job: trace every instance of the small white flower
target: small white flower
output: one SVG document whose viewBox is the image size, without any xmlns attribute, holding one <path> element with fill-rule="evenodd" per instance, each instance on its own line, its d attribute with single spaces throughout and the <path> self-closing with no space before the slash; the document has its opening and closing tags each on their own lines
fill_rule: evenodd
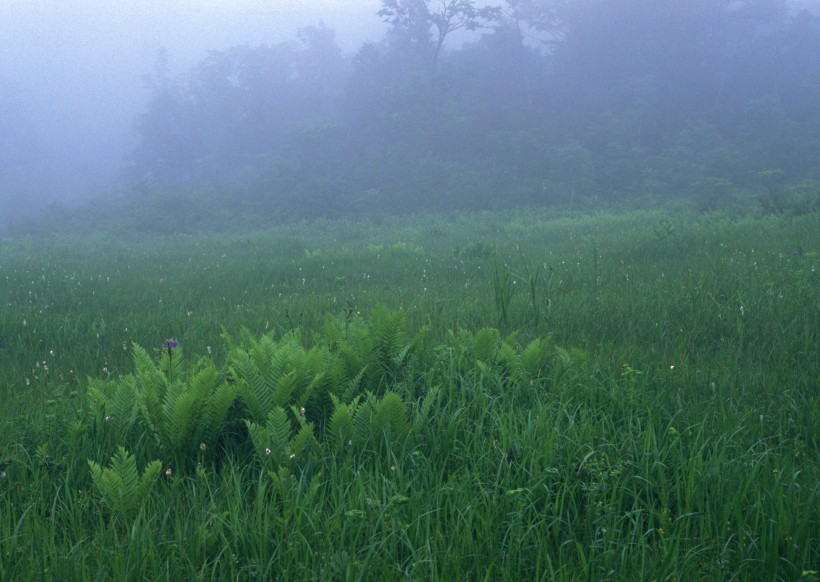
<svg viewBox="0 0 820 582">
<path fill-rule="evenodd" d="M 271 450 L 270 448 L 266 448 L 265 451 L 265 455 L 268 456 L 271 454 Z"/>
<path fill-rule="evenodd" d="M 172 476 L 173 473 L 171 468 L 169 467 L 168 467 L 165 472 L 165 476 L 168 477 Z"/>
</svg>

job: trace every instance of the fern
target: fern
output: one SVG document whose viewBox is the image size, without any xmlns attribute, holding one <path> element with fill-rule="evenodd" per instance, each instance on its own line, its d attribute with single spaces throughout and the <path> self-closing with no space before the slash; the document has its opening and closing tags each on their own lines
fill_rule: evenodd
<svg viewBox="0 0 820 582">
<path fill-rule="evenodd" d="M 520 357 L 522 366 L 525 373 L 531 380 L 542 376 L 547 365 L 548 357 L 547 349 L 549 342 L 546 340 L 535 339 L 529 343 L 522 352 Z"/>
<path fill-rule="evenodd" d="M 144 349 L 135 344 L 133 350 L 135 373 L 119 380 L 110 388 L 92 380 L 89 384 L 89 394 L 95 414 L 116 437 L 119 444 L 129 443 L 153 446 L 153 450 L 167 458 L 172 458 L 181 469 L 184 464 L 191 464 L 196 457 L 201 444 L 212 445 L 219 434 L 237 394 L 237 387 L 220 381 L 220 373 L 207 359 L 200 362 L 201 370 L 189 375 L 181 369 L 176 370 L 173 382 L 162 373 L 163 363 L 154 364 Z"/>
<path fill-rule="evenodd" d="M 312 422 L 301 426 L 296 434 L 287 447 L 288 458 L 295 461 L 301 459 L 303 455 L 310 451 L 316 442 Z"/>
<path fill-rule="evenodd" d="M 491 364 L 495 362 L 500 343 L 500 333 L 497 329 L 485 327 L 475 334 L 473 341 L 473 354 L 476 359 L 485 363 Z"/>
<path fill-rule="evenodd" d="M 373 342 L 373 355 L 386 380 L 394 380 L 396 375 L 403 361 L 401 354 L 407 343 L 406 324 L 404 314 L 397 311 L 391 311 L 383 306 L 378 306 L 371 315 L 368 326 Z"/>
<path fill-rule="evenodd" d="M 125 448 L 119 447 L 117 453 L 113 456 L 109 467 L 103 468 L 92 460 L 88 460 L 92 478 L 95 487 L 110 510 L 126 523 L 134 518 L 146 499 L 162 468 L 161 462 L 157 460 L 153 461 L 146 466 L 141 476 L 138 474 L 135 458 L 127 452 Z"/>
<path fill-rule="evenodd" d="M 340 346 L 336 353 L 332 353 L 326 366 L 326 384 L 329 390 L 341 395 L 342 400 L 348 401 L 362 392 L 363 380 L 367 371 L 367 367 L 349 345 L 344 344 Z"/>
<path fill-rule="evenodd" d="M 306 350 L 301 344 L 296 333 L 290 333 L 277 343 L 268 335 L 257 341 L 250 339 L 244 347 L 235 349 L 230 356 L 230 375 L 241 382 L 244 397 L 254 422 L 264 422 L 268 412 L 277 407 L 284 407 L 294 403 L 304 404 L 308 399 L 317 397 L 314 393 L 317 387 L 324 385 L 322 375 L 327 355 L 317 348 Z"/>
<path fill-rule="evenodd" d="M 437 386 L 430 389 L 425 396 L 414 415 L 412 428 L 414 435 L 419 435 L 427 426 L 433 413 L 434 408 L 438 405 L 440 393 L 440 388 Z"/>
<path fill-rule="evenodd" d="M 376 399 L 372 393 L 367 393 L 366 399 L 357 407 L 353 414 L 353 443 L 358 448 L 362 448 L 368 446 L 374 437 L 374 433 L 372 425 L 375 412 L 374 408 Z"/>
<path fill-rule="evenodd" d="M 389 442 L 397 444 L 403 444 L 410 432 L 411 426 L 407 416 L 406 406 L 400 395 L 394 392 L 388 391 L 383 397 L 380 402 L 376 405 L 372 428 L 374 433 L 381 433 Z"/>
<path fill-rule="evenodd" d="M 287 413 L 282 407 L 276 407 L 268 415 L 265 425 L 258 424 L 250 420 L 246 420 L 247 429 L 258 457 L 266 462 L 272 462 L 276 465 L 280 466 L 295 460 L 312 447 L 315 442 L 313 423 L 302 422 L 294 437 L 294 426 Z"/>
<path fill-rule="evenodd" d="M 569 351 L 559 346 L 555 346 L 555 352 L 558 360 L 563 366 L 567 368 L 571 366 L 573 362 L 573 359 L 570 354 Z"/>
<path fill-rule="evenodd" d="M 136 392 L 136 380 L 132 377 L 126 377 L 113 382 L 105 382 L 101 380 L 89 380 L 88 396 L 97 425 L 106 435 L 113 436 L 116 440 L 121 442 L 130 438 L 131 432 L 139 416 Z"/>
<path fill-rule="evenodd" d="M 351 443 L 355 433 L 355 429 L 353 419 L 359 404 L 360 396 L 356 396 L 350 404 L 344 404 L 337 398 L 331 394 L 331 398 L 335 409 L 329 418 L 325 432 L 325 441 L 334 449 L 338 452 L 344 450 L 349 443 Z"/>
<path fill-rule="evenodd" d="M 111 424 L 117 427 L 119 433 L 124 436 L 130 431 L 137 418 L 138 412 L 136 398 L 136 383 L 134 377 L 127 377 L 119 381 L 113 393 L 106 403 L 106 409 L 107 415 Z"/>
</svg>

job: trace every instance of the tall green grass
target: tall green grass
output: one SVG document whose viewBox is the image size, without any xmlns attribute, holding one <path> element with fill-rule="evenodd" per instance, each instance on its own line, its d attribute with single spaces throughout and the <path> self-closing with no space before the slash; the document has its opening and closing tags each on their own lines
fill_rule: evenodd
<svg viewBox="0 0 820 582">
<path fill-rule="evenodd" d="M 307 223 L 263 232 L 124 240 L 101 237 L 0 242 L 0 579 L 269 579 L 814 580 L 820 578 L 820 400 L 818 360 L 818 216 L 745 218 L 652 212 L 562 217 L 515 212 L 425 217 L 408 221 Z M 162 471 L 139 506 L 120 514 L 94 484 L 88 460 L 108 468 L 118 443 L 94 433 L 87 387 L 132 373 L 134 341 L 159 361 L 164 338 L 180 339 L 192 371 L 212 362 L 229 379 L 230 337 L 297 337 L 304 347 L 319 346 L 369 320 L 379 304 L 402 313 L 411 336 L 425 326 L 429 329 L 401 370 L 369 389 L 396 392 L 412 418 L 432 389 L 438 391 L 433 410 L 405 441 L 381 436 L 338 451 L 323 440 L 296 464 L 271 465 L 250 446 L 208 446 L 184 469 L 161 457 Z M 162 453 L 137 439 L 129 443 L 139 473 Z M 533 344 L 533 364 L 515 368 L 515 364 Z"/>
</svg>

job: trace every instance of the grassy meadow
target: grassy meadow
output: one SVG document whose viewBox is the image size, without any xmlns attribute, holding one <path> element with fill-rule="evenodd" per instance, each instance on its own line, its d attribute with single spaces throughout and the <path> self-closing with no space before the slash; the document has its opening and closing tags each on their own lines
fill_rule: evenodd
<svg viewBox="0 0 820 582">
<path fill-rule="evenodd" d="M 553 216 L 541 211 L 433 215 L 402 219 L 312 222 L 244 234 L 205 234 L 125 239 L 105 235 L 3 240 L 0 252 L 0 580 L 428 580 L 820 580 L 820 372 L 818 364 L 820 216 L 744 216 L 658 211 Z"/>
</svg>

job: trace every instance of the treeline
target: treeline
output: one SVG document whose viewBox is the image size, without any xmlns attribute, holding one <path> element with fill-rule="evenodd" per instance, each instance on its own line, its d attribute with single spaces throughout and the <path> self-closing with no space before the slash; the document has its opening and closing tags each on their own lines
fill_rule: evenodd
<svg viewBox="0 0 820 582">
<path fill-rule="evenodd" d="M 586 205 L 601 202 L 651 202 L 684 196 L 703 209 L 742 204 L 773 212 L 805 212 L 817 207 L 820 172 L 820 23 L 817 16 L 777 0 L 694 0 L 672 3 L 649 0 L 508 0 L 484 7 L 470 0 L 383 0 L 380 14 L 390 27 L 382 39 L 346 56 L 336 44 L 333 31 L 322 26 L 301 29 L 297 41 L 265 46 L 242 46 L 210 54 L 183 78 L 171 78 L 161 59 L 151 83 L 154 98 L 138 121 L 139 145 L 133 154 L 126 201 L 108 204 L 111 211 L 130 206 L 123 220 L 142 220 L 146 229 L 176 230 L 326 216 L 526 205 Z"/>
</svg>

